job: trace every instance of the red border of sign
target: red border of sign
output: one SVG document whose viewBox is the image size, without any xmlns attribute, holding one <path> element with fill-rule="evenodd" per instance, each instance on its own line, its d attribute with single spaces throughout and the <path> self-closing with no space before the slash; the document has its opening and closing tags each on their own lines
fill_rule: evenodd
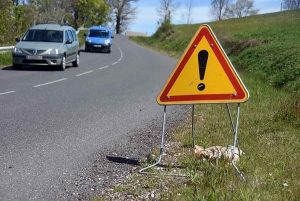
<svg viewBox="0 0 300 201">
<path fill-rule="evenodd" d="M 210 32 L 208 27 L 203 27 L 199 33 L 191 44 L 189 48 L 181 62 L 178 66 L 172 77 L 165 88 L 159 99 L 162 103 L 166 102 L 166 104 L 169 102 L 176 102 L 180 101 L 184 102 L 193 101 L 208 100 L 206 101 L 215 100 L 227 100 L 230 102 L 238 102 L 233 100 L 240 100 L 244 99 L 246 95 L 245 92 L 241 86 L 241 83 L 237 80 L 235 75 L 228 64 L 227 60 L 222 53 L 220 49 L 219 44 L 216 44 L 215 40 Z M 189 95 L 185 95 L 171 96 L 167 97 L 167 95 L 173 86 L 178 77 L 193 53 L 195 49 L 192 45 L 196 44 L 198 45 L 201 40 L 205 36 L 209 44 L 213 44 L 211 48 L 215 54 L 224 70 L 236 91 L 237 93 L 234 97 L 233 94 L 209 94 Z"/>
</svg>

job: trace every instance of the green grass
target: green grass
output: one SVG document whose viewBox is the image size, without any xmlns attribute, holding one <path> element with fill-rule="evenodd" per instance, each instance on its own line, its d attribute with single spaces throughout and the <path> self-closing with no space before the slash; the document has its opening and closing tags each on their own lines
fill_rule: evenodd
<svg viewBox="0 0 300 201">
<path fill-rule="evenodd" d="M 172 134 L 172 140 L 181 144 L 178 148 L 166 154 L 185 153 L 177 157 L 179 164 L 184 166 L 184 172 L 190 176 L 184 179 L 165 177 L 154 177 L 150 180 L 147 176 L 136 174 L 129 183 L 139 179 L 140 183 L 139 192 L 144 192 L 159 188 L 160 200 L 245 200 L 249 201 L 256 200 L 300 200 L 300 156 L 299 152 L 300 142 L 300 85 L 299 62 L 300 56 L 299 11 L 288 11 L 238 19 L 234 19 L 218 22 L 208 23 L 211 27 L 236 68 L 240 76 L 250 93 L 250 99 L 241 105 L 239 124 L 238 137 L 240 148 L 246 153 L 237 164 L 238 168 L 243 172 L 246 182 L 242 181 L 237 173 L 231 165 L 221 160 L 214 164 L 196 160 L 193 155 L 191 132 L 191 118 L 187 119 L 186 123 L 178 128 Z M 217 145 L 225 146 L 233 144 L 233 133 L 225 104 L 200 104 L 195 106 L 195 144 L 207 147 Z M 195 25 L 174 25 L 175 33 L 168 37 L 157 34 L 150 37 L 133 37 L 130 39 L 140 44 L 167 54 L 178 59 L 199 27 L 199 23 Z M 237 104 L 230 104 L 233 116 L 235 117 Z M 116 190 L 129 194 L 125 182 L 123 187 Z"/>
<path fill-rule="evenodd" d="M 220 162 L 218 166 L 214 166 L 207 163 L 202 163 L 193 159 L 193 156 L 185 156 L 181 160 L 188 168 L 192 172 L 196 172 L 198 176 L 189 178 L 187 188 L 183 190 L 189 200 L 268 200 L 296 200 L 299 198 L 300 182 L 299 183 L 300 174 L 298 170 L 300 166 L 298 150 L 300 145 L 299 135 L 300 135 L 299 127 L 292 124 L 288 121 L 282 121 L 275 117 L 282 112 L 282 100 L 289 96 L 288 92 L 282 91 L 272 88 L 262 81 L 250 75 L 242 74 L 242 78 L 249 89 L 251 96 L 249 101 L 241 105 L 241 113 L 238 136 L 240 147 L 245 153 L 238 165 L 239 169 L 243 172 L 247 182 L 241 182 L 239 178 L 232 167 Z M 219 145 L 225 146 L 233 143 L 233 136 L 226 108 L 224 104 L 217 105 L 197 105 L 195 114 L 197 115 L 196 122 L 196 129 L 195 138 L 196 144 L 208 147 L 208 146 Z M 174 134 L 177 140 L 184 142 L 183 147 L 191 147 L 190 128 L 180 128 Z M 288 187 L 282 186 L 285 181 L 288 183 Z M 234 105 L 231 105 L 231 109 L 234 109 Z"/>
<path fill-rule="evenodd" d="M 6 66 L 8 66 L 12 64 L 12 54 L 9 50 L 8 52 L 0 52 L 0 68 Z"/>
</svg>

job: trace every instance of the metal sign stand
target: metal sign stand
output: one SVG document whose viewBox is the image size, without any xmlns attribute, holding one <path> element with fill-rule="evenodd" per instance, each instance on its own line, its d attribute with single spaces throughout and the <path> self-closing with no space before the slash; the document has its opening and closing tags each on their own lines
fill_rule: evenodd
<svg viewBox="0 0 300 201">
<path fill-rule="evenodd" d="M 154 167 L 155 166 L 157 166 L 161 161 L 164 148 L 164 140 L 165 130 L 166 114 L 166 104 L 164 107 L 163 119 L 162 134 L 160 150 L 160 154 L 158 160 L 155 164 L 151 165 L 140 170 L 139 169 L 139 173 L 144 174 L 154 175 L 158 175 L 173 176 L 186 177 L 186 175 L 180 174 L 162 174 L 150 172 L 146 172 L 144 171 Z"/>
<path fill-rule="evenodd" d="M 234 144 L 231 151 L 232 151 L 232 158 L 231 162 L 237 172 L 240 176 L 243 181 L 245 181 L 245 178 L 242 173 L 237 167 L 235 164 L 234 159 L 234 151 L 237 146 L 239 154 L 240 157 L 240 150 L 237 137 L 239 121 L 240 111 L 240 103 L 238 103 L 237 109 L 236 122 L 234 126 L 234 124 L 232 116 L 229 105 L 227 104 L 226 103 L 227 108 L 231 123 L 234 135 Z"/>
<path fill-rule="evenodd" d="M 234 135 L 234 140 L 232 150 L 231 148 L 232 154 L 232 158 L 231 162 L 237 172 L 240 176 L 243 181 L 245 181 L 245 179 L 242 173 L 237 167 L 234 161 L 234 151 L 237 146 L 238 149 L 240 153 L 240 149 L 238 143 L 237 134 L 239 121 L 240 111 L 240 104 L 239 102 L 237 108 L 236 123 L 234 124 L 232 116 L 229 105 L 227 103 L 226 105 L 233 131 Z M 166 113 L 166 104 L 164 107 L 162 133 L 161 141 L 159 158 L 158 158 L 157 162 L 151 165 L 141 169 L 139 171 L 140 174 L 159 175 L 172 176 L 186 177 L 186 175 L 182 174 L 162 174 L 151 172 L 147 172 L 145 171 L 156 166 L 161 163 L 162 156 L 164 149 L 164 137 L 165 133 Z M 194 110 L 195 108 L 193 103 L 192 108 L 192 141 L 193 147 L 195 147 L 194 132 Z"/>
</svg>

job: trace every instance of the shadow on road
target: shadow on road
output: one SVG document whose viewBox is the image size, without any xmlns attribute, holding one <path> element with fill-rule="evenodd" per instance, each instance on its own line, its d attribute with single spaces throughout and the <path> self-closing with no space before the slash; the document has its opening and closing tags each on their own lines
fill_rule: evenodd
<svg viewBox="0 0 300 201">
<path fill-rule="evenodd" d="M 54 66 L 33 66 L 25 65 L 21 68 L 23 69 L 17 70 L 13 68 L 15 67 L 11 66 L 2 67 L 1 70 L 14 71 L 60 71 L 58 67 Z M 68 64 L 66 67 L 66 69 L 70 68 L 73 67 Z"/>
<path fill-rule="evenodd" d="M 140 165 L 139 161 L 138 161 L 134 159 L 129 159 L 121 157 L 107 156 L 106 157 L 107 159 L 112 162 L 120 163 L 124 163 L 132 165 L 140 166 Z"/>
</svg>

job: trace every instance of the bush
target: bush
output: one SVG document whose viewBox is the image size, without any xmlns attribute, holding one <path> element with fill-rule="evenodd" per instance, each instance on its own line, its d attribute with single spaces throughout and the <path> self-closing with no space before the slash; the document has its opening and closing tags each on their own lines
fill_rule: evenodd
<svg viewBox="0 0 300 201">
<path fill-rule="evenodd" d="M 159 38 L 164 40 L 168 37 L 174 32 L 173 29 L 173 25 L 171 23 L 170 19 L 166 19 L 165 21 L 161 23 L 161 25 L 154 34 L 153 37 L 155 38 Z"/>
</svg>

